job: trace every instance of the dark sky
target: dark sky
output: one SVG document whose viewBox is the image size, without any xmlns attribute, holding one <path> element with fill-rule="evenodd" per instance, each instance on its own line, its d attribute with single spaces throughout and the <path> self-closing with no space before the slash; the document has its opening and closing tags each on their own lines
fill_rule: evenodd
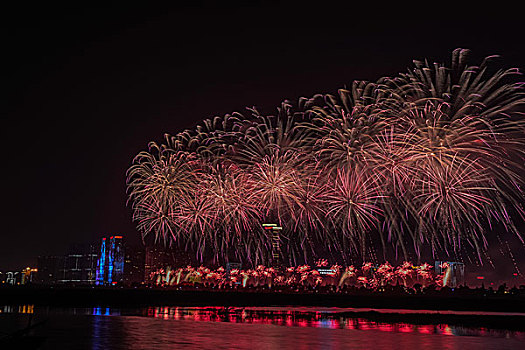
<svg viewBox="0 0 525 350">
<path fill-rule="evenodd" d="M 2 95 L 2 214 L 0 254 L 0 269 L 12 269 L 35 263 L 37 255 L 64 253 L 69 244 L 94 241 L 105 235 L 122 234 L 132 243 L 140 243 L 140 237 L 131 221 L 130 209 L 126 206 L 125 173 L 136 153 L 146 148 L 150 140 L 161 140 L 164 133 L 176 133 L 206 118 L 254 106 L 269 112 L 283 99 L 294 99 L 320 92 L 333 92 L 354 80 L 371 80 L 405 71 L 416 57 L 445 62 L 455 47 L 471 48 L 473 63 L 490 54 L 502 54 L 504 66 L 525 69 L 522 20 L 513 16 L 514 10 L 505 8 L 478 13 L 451 8 L 424 10 L 417 14 L 407 11 L 378 11 L 379 2 L 367 9 L 319 2 L 316 8 L 297 5 L 204 6 L 200 5 L 172 8 L 140 8 L 133 5 L 75 8 L 22 5 L 18 8 L 3 8 L 2 15 L 3 82 L 6 90 Z"/>
</svg>

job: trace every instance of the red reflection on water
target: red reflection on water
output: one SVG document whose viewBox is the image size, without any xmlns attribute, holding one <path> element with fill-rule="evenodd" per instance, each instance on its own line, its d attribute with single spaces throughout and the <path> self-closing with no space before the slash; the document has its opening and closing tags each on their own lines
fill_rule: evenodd
<svg viewBox="0 0 525 350">
<path fill-rule="evenodd" d="M 443 326 L 441 334 L 448 335 L 454 335 L 450 326 L 446 325 L 441 325 Z"/>
<path fill-rule="evenodd" d="M 335 320 L 330 320 L 329 325 L 328 323 L 329 327 L 330 328 L 335 329 L 340 328 L 339 322 Z"/>
<path fill-rule="evenodd" d="M 358 322 L 354 319 L 347 319 L 345 323 L 346 324 L 345 328 L 350 329 L 356 329 L 356 322 Z"/>
<path fill-rule="evenodd" d="M 431 334 L 435 333 L 435 327 L 432 325 L 419 325 L 417 328 L 418 332 L 424 334 Z"/>
<path fill-rule="evenodd" d="M 404 333 L 406 333 L 413 332 L 414 330 L 412 325 L 406 324 L 399 324 L 397 328 L 397 331 Z"/>
<path fill-rule="evenodd" d="M 378 322 L 363 318 L 338 317 L 326 312 L 313 312 L 285 310 L 257 310 L 242 308 L 209 307 L 203 308 L 163 307 L 151 307 L 144 313 L 151 317 L 166 319 L 203 321 L 208 322 L 225 322 L 236 323 L 269 324 L 293 327 L 304 327 L 337 329 L 339 328 L 357 330 L 372 330 L 393 333 L 413 333 L 451 335 L 467 335 L 488 336 L 493 335 L 494 331 L 489 331 L 484 328 L 467 329 L 459 326 L 454 327 L 447 324 L 435 325 L 417 325 L 405 323 L 390 323 Z M 506 334 L 521 338 L 525 336 L 523 332 L 507 332 Z"/>
<path fill-rule="evenodd" d="M 307 327 L 309 326 L 307 321 L 303 320 L 299 321 L 297 323 L 298 326 L 303 327 Z"/>
<path fill-rule="evenodd" d="M 369 330 L 374 328 L 370 326 L 372 325 L 367 321 L 367 320 L 363 322 L 363 320 L 359 319 L 358 318 L 358 322 L 355 329 L 365 330 Z"/>
<path fill-rule="evenodd" d="M 387 324 L 380 324 L 378 327 L 379 330 L 387 332 L 393 332 L 394 330 L 394 329 L 393 325 Z"/>
</svg>

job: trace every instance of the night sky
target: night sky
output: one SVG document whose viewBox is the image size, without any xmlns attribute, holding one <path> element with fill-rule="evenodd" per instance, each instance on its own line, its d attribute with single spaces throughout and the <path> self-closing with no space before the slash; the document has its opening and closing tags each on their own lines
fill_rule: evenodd
<svg viewBox="0 0 525 350">
<path fill-rule="evenodd" d="M 284 99 L 292 100 L 320 92 L 333 92 L 355 80 L 372 80 L 406 71 L 415 58 L 448 63 L 452 49 L 459 47 L 472 49 L 472 64 L 489 55 L 503 55 L 502 66 L 525 69 L 522 20 L 514 17 L 515 10 L 504 8 L 479 13 L 455 8 L 424 10 L 416 14 L 405 11 L 378 13 L 378 8 L 361 8 L 320 3 L 314 9 L 294 4 L 287 7 L 275 3 L 270 5 L 220 6 L 198 5 L 174 8 L 140 8 L 133 5 L 75 8 L 24 5 L 19 8 L 5 8 L 2 12 L 3 81 L 6 90 L 2 95 L 2 173 L 3 177 L 0 269 L 14 269 L 35 264 L 37 255 L 63 254 L 70 244 L 92 242 L 105 235 L 122 234 L 129 243 L 140 244 L 140 236 L 131 221 L 131 210 L 126 205 L 125 174 L 134 156 L 153 140 L 160 141 L 165 133 L 175 133 L 194 126 L 203 119 L 253 106 L 270 113 Z"/>
</svg>

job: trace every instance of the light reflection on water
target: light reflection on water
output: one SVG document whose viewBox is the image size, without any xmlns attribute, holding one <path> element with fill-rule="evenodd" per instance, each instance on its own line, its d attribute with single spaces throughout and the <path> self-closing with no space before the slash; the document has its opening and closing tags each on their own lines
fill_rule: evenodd
<svg viewBox="0 0 525 350">
<path fill-rule="evenodd" d="M 100 307 L 94 308 L 53 308 L 25 305 L 0 307 L 0 316 L 18 317 L 20 326 L 30 316 L 40 319 L 49 319 L 45 325 L 34 330 L 33 334 L 49 337 L 43 349 L 151 349 L 193 348 L 280 349 L 342 348 L 369 349 L 373 343 L 375 349 L 428 348 L 432 349 L 503 348 L 509 349 L 521 347 L 525 338 L 525 332 L 467 327 L 449 324 L 416 324 L 404 322 L 385 322 L 339 314 L 333 311 L 311 308 L 237 308 L 227 309 L 219 307 L 151 307 L 136 309 L 124 309 Z"/>
<path fill-rule="evenodd" d="M 291 309 L 279 308 L 269 311 L 259 308 L 238 308 L 227 311 L 221 307 L 192 308 L 184 307 L 148 307 L 146 312 L 146 316 L 165 319 L 202 321 L 259 324 L 268 324 L 295 327 L 304 327 L 359 330 L 372 330 L 386 332 L 406 333 L 435 334 L 454 336 L 480 336 L 503 337 L 513 337 L 525 340 L 525 333 L 507 330 L 497 330 L 480 327 L 476 328 L 444 324 L 415 324 L 399 322 L 393 323 L 379 322 L 360 317 L 341 316 L 334 312 L 323 312 L 311 310 L 307 311 L 298 311 Z"/>
<path fill-rule="evenodd" d="M 34 310 L 34 305 L 4 305 L 4 306 L 0 308 L 0 314 L 3 313 L 9 313 L 28 314 L 33 314 Z"/>
</svg>

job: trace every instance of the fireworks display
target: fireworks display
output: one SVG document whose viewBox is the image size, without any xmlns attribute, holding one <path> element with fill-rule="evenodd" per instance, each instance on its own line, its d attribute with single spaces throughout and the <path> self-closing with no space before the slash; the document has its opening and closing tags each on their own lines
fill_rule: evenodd
<svg viewBox="0 0 525 350">
<path fill-rule="evenodd" d="M 379 290 L 387 286 L 401 285 L 410 289 L 418 283 L 421 287 L 435 286 L 444 287 L 444 274 L 432 274 L 433 267 L 428 264 L 414 265 L 408 261 L 399 266 L 395 267 L 387 262 L 378 266 L 374 266 L 370 263 L 365 263 L 360 267 L 349 266 L 345 268 L 336 264 L 331 266 L 321 264 L 324 260 L 319 260 L 315 266 L 303 265 L 281 269 L 260 265 L 248 270 L 234 269 L 228 271 L 222 267 L 211 269 L 203 266 L 197 267 L 188 266 L 175 269 L 168 267 L 152 272 L 148 279 L 154 284 L 161 286 L 175 286 L 187 283 L 192 284 L 203 284 L 213 288 L 219 288 L 239 286 L 243 288 L 250 287 L 285 287 L 289 288 L 332 287 L 339 290 L 345 287 L 364 287 L 371 290 Z"/>
<path fill-rule="evenodd" d="M 524 121 L 520 108 L 525 102 L 525 97 L 518 71 L 514 69 L 498 70 L 491 63 L 496 57 L 488 57 L 478 66 L 467 65 L 468 50 L 457 49 L 453 52 L 451 66 L 415 61 L 415 66 L 397 77 L 380 79 L 376 82 L 352 82 L 350 89 L 340 89 L 336 95 L 318 95 L 295 102 L 284 101 L 271 116 L 254 109 L 206 120 L 194 129 L 167 136 L 162 144 L 151 142 L 148 150 L 138 154 L 128 172 L 127 185 L 134 220 L 143 236 L 151 235 L 167 244 L 176 244 L 196 252 L 200 260 L 243 261 L 252 265 L 272 263 L 275 241 L 272 230 L 264 230 L 262 223 L 274 223 L 281 227 L 278 246 L 280 259 L 291 264 L 304 263 L 317 257 L 336 254 L 344 259 L 356 255 L 364 260 L 374 255 L 376 246 L 399 252 L 407 259 L 411 254 L 419 255 L 424 247 L 454 255 L 460 260 L 462 252 L 472 251 L 482 260 L 490 237 L 500 231 L 515 234 L 524 242 L 513 221 L 524 218 L 522 186 L 525 144 Z M 385 276 L 399 276 L 385 267 Z"/>
</svg>

